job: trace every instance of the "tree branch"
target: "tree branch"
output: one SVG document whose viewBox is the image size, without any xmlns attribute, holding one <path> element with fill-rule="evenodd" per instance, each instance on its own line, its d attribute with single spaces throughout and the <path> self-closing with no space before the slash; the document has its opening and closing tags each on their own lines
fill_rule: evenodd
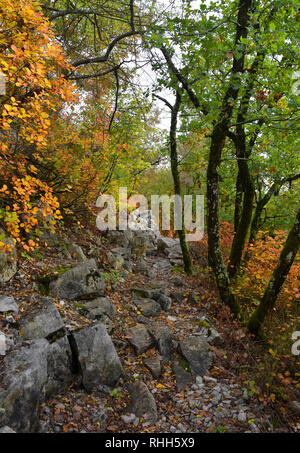
<svg viewBox="0 0 300 453">
<path fill-rule="evenodd" d="M 186 91 L 191 101 L 196 109 L 200 109 L 203 114 L 206 115 L 209 113 L 207 107 L 202 104 L 200 104 L 199 100 L 193 89 L 191 88 L 189 83 L 179 70 L 175 65 L 173 62 L 171 56 L 163 44 L 160 49 L 164 56 L 168 66 L 171 73 L 175 75 L 178 80 Z"/>
</svg>

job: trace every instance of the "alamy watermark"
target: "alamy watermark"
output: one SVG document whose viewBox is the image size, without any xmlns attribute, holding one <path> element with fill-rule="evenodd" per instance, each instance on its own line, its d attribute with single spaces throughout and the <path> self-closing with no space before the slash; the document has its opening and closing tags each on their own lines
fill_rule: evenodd
<svg viewBox="0 0 300 453">
<path fill-rule="evenodd" d="M 292 335 L 292 339 L 294 342 L 292 345 L 291 352 L 292 354 L 297 356 L 300 355 L 300 331 L 294 331 Z"/>
<path fill-rule="evenodd" d="M 294 82 L 293 82 L 291 90 L 292 94 L 297 95 L 299 95 L 298 94 L 300 90 L 300 71 L 295 71 L 292 76 L 292 79 L 296 81 Z"/>
<path fill-rule="evenodd" d="M 5 95 L 6 93 L 6 79 L 5 75 L 1 72 L 1 69 L 0 71 L 0 95 Z"/>
<path fill-rule="evenodd" d="M 6 338 L 4 334 L 0 332 L 0 356 L 6 354 Z"/>
<path fill-rule="evenodd" d="M 160 214 L 161 211 L 161 229 L 164 231 L 169 231 L 171 227 L 171 214 L 173 211 L 173 225 L 175 230 L 179 231 L 184 228 L 187 231 L 186 240 L 190 242 L 202 240 L 204 230 L 204 195 L 185 195 L 181 197 L 178 195 L 151 195 L 151 200 L 150 207 L 147 198 L 143 195 L 137 194 L 127 197 L 127 187 L 120 187 L 118 204 L 113 195 L 105 194 L 99 196 L 96 202 L 96 207 L 102 208 L 96 219 L 97 228 L 101 231 L 112 230 L 116 230 L 118 222 L 118 230 L 135 229 L 133 221 L 129 227 L 128 216 L 128 212 L 129 208 L 136 208 L 140 211 L 149 211 L 149 206 L 153 216 L 149 216 L 150 229 L 159 224 Z M 137 223 L 136 229 L 142 229 Z M 118 216 L 117 213 L 117 204 L 118 206 Z"/>
</svg>

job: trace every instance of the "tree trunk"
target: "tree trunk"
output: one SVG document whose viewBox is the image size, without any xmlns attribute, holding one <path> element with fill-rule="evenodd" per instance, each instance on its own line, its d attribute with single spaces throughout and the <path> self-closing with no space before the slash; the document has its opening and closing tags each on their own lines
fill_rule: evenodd
<svg viewBox="0 0 300 453">
<path fill-rule="evenodd" d="M 245 128 L 245 121 L 247 117 L 250 101 L 256 76 L 260 66 L 264 59 L 264 52 L 259 51 L 251 66 L 249 77 L 245 92 L 241 99 L 238 111 L 237 117 L 236 134 L 234 140 L 236 151 L 236 156 L 239 170 L 237 182 L 241 185 L 244 194 L 242 208 L 237 227 L 236 224 L 237 219 L 235 217 L 235 234 L 231 250 L 228 268 L 228 272 L 230 279 L 234 279 L 237 275 L 240 269 L 243 253 L 245 246 L 247 237 L 251 222 L 255 195 L 255 188 L 248 164 L 248 160 L 251 154 L 255 141 L 254 137 L 247 146 Z"/>
<path fill-rule="evenodd" d="M 240 268 L 243 252 L 246 242 L 248 232 L 250 227 L 255 196 L 255 190 L 249 170 L 246 158 L 245 156 L 244 159 L 239 161 L 240 174 L 243 184 L 244 193 L 242 210 L 238 227 L 233 240 L 230 256 L 228 268 L 229 279 L 234 279 L 238 273 Z"/>
<path fill-rule="evenodd" d="M 177 119 L 180 106 L 181 100 L 181 95 L 177 90 L 176 95 L 176 101 L 174 105 L 171 110 L 170 142 L 170 146 L 171 168 L 173 178 L 175 195 L 179 195 L 181 198 L 181 191 L 180 178 L 178 168 L 177 139 L 176 141 Z M 183 258 L 184 265 L 184 269 L 187 274 L 192 274 L 193 270 L 192 261 L 190 254 L 188 245 L 186 239 L 184 225 L 183 210 L 182 212 L 182 228 L 178 232 L 181 247 Z"/>
<path fill-rule="evenodd" d="M 238 171 L 238 173 L 236 183 L 236 193 L 235 200 L 234 221 L 234 231 L 236 235 L 238 228 L 238 227 L 241 217 L 242 208 L 243 192 L 243 188 L 241 179 L 240 175 L 240 171 Z"/>
<path fill-rule="evenodd" d="M 224 303 L 229 306 L 235 316 L 240 315 L 240 307 L 232 292 L 230 282 L 220 248 L 219 237 L 219 179 L 218 170 L 221 160 L 222 152 L 224 148 L 229 123 L 233 113 L 233 108 L 239 92 L 239 84 L 236 83 L 244 68 L 244 60 L 245 56 L 243 50 L 238 57 L 234 57 L 230 82 L 224 96 L 220 113 L 217 121 L 212 131 L 207 174 L 207 221 L 208 243 L 208 255 L 209 263 L 214 272 L 220 295 Z M 241 38 L 246 38 L 248 33 L 249 14 L 252 4 L 252 0 L 239 0 L 236 30 L 235 45 L 240 45 Z"/>
<path fill-rule="evenodd" d="M 252 315 L 247 326 L 251 332 L 256 335 L 260 334 L 262 325 L 266 317 L 272 310 L 275 305 L 277 298 L 289 272 L 294 260 L 300 245 L 300 208 L 299 210 L 294 225 L 290 232 L 280 255 L 278 263 L 270 279 L 267 287 L 259 306 Z"/>
<path fill-rule="evenodd" d="M 254 213 L 251 225 L 249 238 L 247 250 L 246 250 L 243 261 L 243 266 L 247 266 L 246 265 L 250 257 L 250 251 L 256 240 L 257 235 L 261 224 L 261 217 L 263 209 L 265 205 L 265 204 L 262 199 L 257 202 L 257 204 Z"/>
<path fill-rule="evenodd" d="M 221 299 L 225 304 L 229 306 L 232 312 L 236 316 L 238 316 L 240 312 L 240 307 L 235 298 L 232 292 L 229 279 L 226 268 L 220 248 L 219 237 L 219 178 L 217 170 L 219 165 L 220 160 L 219 157 L 224 146 L 225 138 L 222 126 L 218 125 L 213 129 L 207 174 L 207 221 L 208 243 L 208 258 L 209 264 L 213 269 Z"/>
</svg>

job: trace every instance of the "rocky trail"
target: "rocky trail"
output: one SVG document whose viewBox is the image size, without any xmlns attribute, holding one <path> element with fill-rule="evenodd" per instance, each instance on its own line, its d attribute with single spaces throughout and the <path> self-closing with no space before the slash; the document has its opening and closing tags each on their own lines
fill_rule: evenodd
<svg viewBox="0 0 300 453">
<path fill-rule="evenodd" d="M 118 433 L 151 432 L 193 433 L 204 432 L 271 432 L 288 430 L 286 422 L 278 418 L 273 409 L 257 396 L 246 373 L 256 366 L 252 343 L 248 333 L 238 325 L 220 303 L 205 268 L 196 276 L 188 277 L 180 271 L 181 257 L 178 241 L 170 238 L 158 238 L 150 231 L 110 232 L 104 240 L 91 240 L 86 234 L 81 236 L 80 246 L 70 240 L 52 237 L 40 261 L 25 257 L 12 279 L 7 282 L 0 294 L 0 331 L 5 341 L 5 351 L 0 357 L 0 432 L 114 432 Z M 291 418 L 300 410 L 296 402 Z M 298 430 L 296 420 L 293 426 L 292 430 Z"/>
</svg>

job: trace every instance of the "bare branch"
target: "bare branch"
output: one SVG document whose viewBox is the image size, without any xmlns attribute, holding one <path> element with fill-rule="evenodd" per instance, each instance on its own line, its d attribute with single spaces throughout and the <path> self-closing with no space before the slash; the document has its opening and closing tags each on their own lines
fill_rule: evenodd
<svg viewBox="0 0 300 453">
<path fill-rule="evenodd" d="M 164 98 L 154 93 L 152 95 L 166 104 L 171 111 L 173 111 L 173 106 Z"/>
<path fill-rule="evenodd" d="M 191 100 L 191 101 L 196 109 L 200 109 L 203 114 L 206 115 L 209 113 L 207 107 L 203 105 L 201 105 L 197 96 L 192 88 L 191 88 L 189 83 L 179 70 L 175 65 L 173 62 L 171 56 L 163 44 L 160 49 L 163 54 L 168 65 L 169 69 L 176 77 L 188 94 Z"/>
</svg>

